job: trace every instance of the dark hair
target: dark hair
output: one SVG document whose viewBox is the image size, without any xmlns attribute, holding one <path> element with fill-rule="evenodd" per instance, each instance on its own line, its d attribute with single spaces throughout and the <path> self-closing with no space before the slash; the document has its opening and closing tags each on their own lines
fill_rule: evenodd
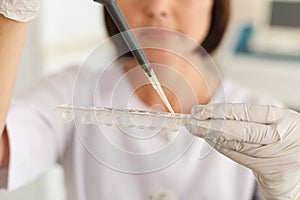
<svg viewBox="0 0 300 200">
<path fill-rule="evenodd" d="M 213 10 L 212 11 L 211 26 L 208 34 L 205 40 L 201 44 L 204 49 L 209 53 L 211 53 L 217 48 L 221 41 L 225 32 L 229 20 L 230 8 L 230 0 L 214 0 Z M 106 9 L 104 7 L 104 15 L 106 28 L 109 36 L 112 36 L 119 33 L 119 32 L 112 19 Z"/>
</svg>

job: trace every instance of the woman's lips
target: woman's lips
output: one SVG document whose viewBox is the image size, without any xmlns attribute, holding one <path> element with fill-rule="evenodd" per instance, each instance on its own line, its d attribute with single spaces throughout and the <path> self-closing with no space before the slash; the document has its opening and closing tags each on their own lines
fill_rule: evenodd
<svg viewBox="0 0 300 200">
<path fill-rule="evenodd" d="M 164 39 L 169 38 L 173 35 L 174 37 L 175 33 L 175 32 L 170 30 L 164 29 L 152 28 L 154 29 L 150 29 L 144 30 L 141 32 L 141 37 L 152 39 Z"/>
</svg>

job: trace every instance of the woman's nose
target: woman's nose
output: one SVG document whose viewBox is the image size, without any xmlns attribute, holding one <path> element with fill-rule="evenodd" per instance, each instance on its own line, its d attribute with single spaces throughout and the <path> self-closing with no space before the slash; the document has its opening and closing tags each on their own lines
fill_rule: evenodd
<svg viewBox="0 0 300 200">
<path fill-rule="evenodd" d="M 143 0 L 141 1 L 146 1 L 149 3 L 146 3 L 145 8 L 146 13 L 148 17 L 153 18 L 161 18 L 168 17 L 168 16 L 170 13 L 170 7 L 169 2 L 173 0 Z"/>
</svg>

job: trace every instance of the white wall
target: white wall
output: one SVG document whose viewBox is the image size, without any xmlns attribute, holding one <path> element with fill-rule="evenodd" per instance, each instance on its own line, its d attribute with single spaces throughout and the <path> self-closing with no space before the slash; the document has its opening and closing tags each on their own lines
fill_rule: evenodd
<svg viewBox="0 0 300 200">
<path fill-rule="evenodd" d="M 69 66 L 71 64 L 83 62 L 86 57 L 105 37 L 105 29 L 103 24 L 102 11 L 102 7 L 101 5 L 90 0 L 66 0 L 62 1 L 56 0 L 50 1 L 43 1 L 43 8 L 41 12 L 39 27 L 41 38 L 39 42 L 41 54 L 43 70 L 47 72 L 54 71 L 63 67 Z"/>
</svg>

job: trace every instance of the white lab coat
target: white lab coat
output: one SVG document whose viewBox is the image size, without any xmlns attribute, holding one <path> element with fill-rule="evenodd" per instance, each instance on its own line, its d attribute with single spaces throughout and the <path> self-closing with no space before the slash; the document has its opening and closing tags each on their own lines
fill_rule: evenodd
<svg viewBox="0 0 300 200">
<path fill-rule="evenodd" d="M 111 143 L 128 151 L 144 153 L 157 150 L 160 146 L 154 146 L 157 142 L 162 146 L 169 143 L 159 133 L 152 141 L 128 139 L 115 127 L 100 127 L 101 131 L 105 133 L 107 141 L 103 142 L 99 133 L 99 127 L 90 125 L 86 126 L 80 125 L 74 126 L 74 122 L 67 124 L 63 121 L 59 112 L 54 108 L 58 105 L 72 102 L 73 83 L 79 68 L 74 67 L 68 69 L 63 72 L 44 79 L 19 100 L 13 100 L 7 119 L 7 129 L 9 134 L 10 148 L 10 164 L 7 172 L 3 171 L 1 175 L 4 181 L 1 186 L 12 190 L 25 184 L 37 177 L 58 162 L 64 168 L 68 200 L 92 200 L 96 199 L 133 200 L 149 199 L 157 194 L 161 193 L 181 199 L 196 200 L 250 200 L 254 194 L 255 180 L 250 170 L 234 162 L 213 150 L 204 159 L 202 150 L 209 147 L 203 140 L 192 137 L 183 127 L 180 131 L 180 135 L 184 135 L 182 141 L 188 141 L 188 147 L 179 143 L 180 152 L 172 153 L 177 147 L 165 155 L 159 156 L 153 160 L 131 160 L 117 151 L 110 151 L 104 146 Z M 94 102 L 96 96 L 102 96 L 97 105 L 108 106 L 123 106 L 124 101 L 127 97 L 121 95 L 131 88 L 125 78 L 120 86 L 124 92 L 115 93 L 117 87 L 113 84 L 121 77 L 121 73 L 115 72 L 108 72 L 99 82 L 97 74 L 82 72 L 77 78 L 74 103 L 87 105 Z M 266 104 L 278 104 L 274 100 L 251 93 L 229 81 L 223 81 L 226 102 L 246 102 Z M 131 102 L 126 105 L 132 108 L 147 109 L 134 95 Z M 88 91 L 96 91 L 93 83 L 101 83 L 101 90 L 88 95 Z M 214 102 L 223 101 L 221 91 L 217 91 Z M 143 171 L 140 169 L 147 169 L 149 173 L 131 174 L 123 171 Z M 122 99 L 119 105 L 115 99 Z M 156 166 L 157 170 L 151 172 Z M 112 95 L 117 95 L 112 100 Z M 167 159 L 167 163 L 161 164 Z M 156 165 L 151 165 L 157 161 Z"/>
</svg>

